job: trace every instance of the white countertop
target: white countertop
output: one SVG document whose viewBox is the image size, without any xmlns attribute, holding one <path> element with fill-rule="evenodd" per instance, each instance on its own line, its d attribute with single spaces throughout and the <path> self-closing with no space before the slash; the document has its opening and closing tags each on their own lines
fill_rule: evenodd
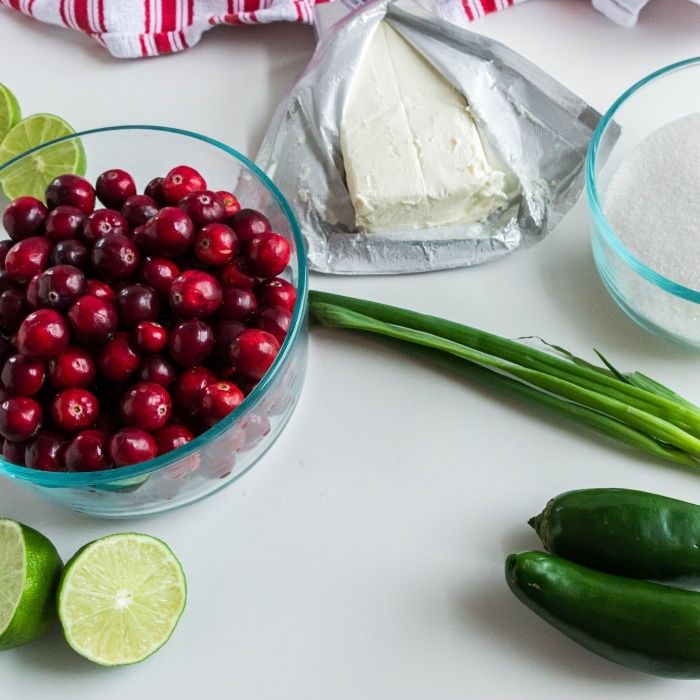
<svg viewBox="0 0 700 700">
<path fill-rule="evenodd" d="M 664 680 L 632 672 L 598 658 L 561 636 L 518 602 L 507 589 L 502 572 L 505 554 L 539 545 L 526 522 L 553 495 L 572 488 L 613 485 L 640 488 L 700 502 L 700 476 L 656 463 L 482 388 L 476 388 L 404 358 L 378 345 L 336 332 L 312 332 L 308 373 L 301 400 L 283 436 L 251 472 L 227 489 L 187 509 L 138 521 L 102 521 L 61 510 L 4 481 L 0 485 L 0 514 L 26 522 L 51 537 L 65 559 L 88 540 L 116 531 L 140 530 L 165 539 L 181 559 L 189 579 L 189 605 L 170 643 L 138 667 L 111 670 L 93 666 L 70 651 L 58 632 L 25 647 L 0 654 L 0 694 L 9 700 L 97 698 L 104 700 L 131 698 L 274 700 L 427 700 L 527 698 L 696 698 L 697 683 Z M 26 112 L 53 111 L 79 128 L 133 122 L 166 124 L 198 130 L 254 156 L 274 107 L 311 55 L 315 41 L 311 28 L 285 25 L 215 29 L 191 50 L 177 56 L 137 61 L 115 61 L 87 37 L 37 24 L 3 9 L 0 13 L 0 80 L 16 92 Z M 646 372 L 700 402 L 698 357 L 638 330 L 608 298 L 592 265 L 584 203 L 580 202 L 548 240 L 532 249 L 480 268 L 397 278 L 311 278 L 313 287 L 414 307 L 513 337 L 536 334 L 589 357 L 595 345 L 624 368 Z M 597 14 L 585 0 L 534 0 L 472 26 L 525 54 L 601 111 L 626 87 L 655 68 L 700 52 L 700 8 L 685 0 L 653 0 L 635 30 L 620 29 Z"/>
</svg>

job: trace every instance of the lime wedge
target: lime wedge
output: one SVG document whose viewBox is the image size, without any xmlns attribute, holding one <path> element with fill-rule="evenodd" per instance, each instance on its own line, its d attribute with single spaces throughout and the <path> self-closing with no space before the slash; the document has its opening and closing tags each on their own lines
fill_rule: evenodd
<svg viewBox="0 0 700 700">
<path fill-rule="evenodd" d="M 58 138 L 75 133 L 72 127 L 59 117 L 49 114 L 36 114 L 24 119 L 11 128 L 0 143 L 0 186 L 9 200 L 27 194 L 43 201 L 46 187 L 56 176 L 69 173 L 84 175 L 86 167 L 84 151 L 80 139 L 72 139 L 36 152 L 3 169 L 1 165 L 31 149 Z"/>
<path fill-rule="evenodd" d="M 62 568 L 62 563 L 55 548 L 49 540 L 35 530 L 9 519 L 0 519 L 0 650 L 8 649 L 30 641 L 44 633 L 55 618 L 55 595 Z"/>
<path fill-rule="evenodd" d="M 21 119 L 21 112 L 19 104 L 13 93 L 5 86 L 0 83 L 0 142 L 4 137 Z"/>
<path fill-rule="evenodd" d="M 170 637 L 184 609 L 186 598 L 186 580 L 180 563 L 165 543 L 146 534 L 124 533 L 101 538 L 83 547 L 67 564 L 59 587 L 58 600 L 59 616 L 67 642 L 77 653 L 98 664 L 109 666 L 132 664 L 143 660 L 160 648 Z"/>
</svg>

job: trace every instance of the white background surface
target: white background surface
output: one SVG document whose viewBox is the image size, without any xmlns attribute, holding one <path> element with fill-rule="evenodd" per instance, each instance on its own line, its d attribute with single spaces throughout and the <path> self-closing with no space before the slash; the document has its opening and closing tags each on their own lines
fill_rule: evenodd
<svg viewBox="0 0 700 700">
<path fill-rule="evenodd" d="M 45 639 L 0 655 L 0 695 L 6 699 L 125 698 L 297 700 L 511 698 L 696 698 L 698 683 L 663 680 L 632 672 L 599 659 L 558 634 L 514 599 L 501 573 L 505 554 L 539 545 L 525 522 L 553 495 L 571 488 L 614 485 L 641 488 L 700 502 L 700 475 L 683 472 L 599 441 L 589 433 L 400 357 L 380 346 L 338 333 L 313 331 L 304 394 L 287 430 L 260 464 L 231 488 L 184 510 L 138 521 L 116 522 L 91 519 L 50 506 L 5 481 L 0 484 L 0 514 L 27 522 L 52 537 L 65 559 L 87 541 L 115 531 L 138 530 L 166 539 L 182 561 L 189 578 L 189 604 L 172 640 L 141 666 L 112 670 L 95 667 L 72 653 L 56 631 Z M 113 60 L 89 39 L 0 11 L 0 80 L 16 91 L 26 113 L 52 110 L 79 128 L 130 122 L 160 123 L 198 130 L 254 156 L 274 107 L 311 55 L 315 41 L 310 28 L 285 25 L 215 29 L 196 47 L 178 56 L 130 62 Z M 535 333 L 589 357 L 592 345 L 606 352 L 622 368 L 643 370 L 700 402 L 699 357 L 645 334 L 622 314 L 604 292 L 591 262 L 584 202 L 580 202 L 553 235 L 540 246 L 477 269 L 392 278 L 312 278 L 312 286 L 414 307 L 513 337 Z M 584 0 L 535 0 L 472 25 L 475 29 L 510 44 L 602 111 L 626 87 L 656 67 L 699 53 L 700 8 L 684 0 L 654 0 L 636 30 L 619 29 L 594 12 Z"/>
</svg>

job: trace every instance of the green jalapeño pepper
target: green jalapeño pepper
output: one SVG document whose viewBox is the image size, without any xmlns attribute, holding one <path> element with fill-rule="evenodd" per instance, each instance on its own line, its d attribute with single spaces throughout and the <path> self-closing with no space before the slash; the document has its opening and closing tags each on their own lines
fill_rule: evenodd
<svg viewBox="0 0 700 700">
<path fill-rule="evenodd" d="M 700 678 L 700 593 L 640 580 L 603 573 L 543 552 L 527 552 L 510 555 L 506 561 L 506 579 L 513 593 L 526 605 L 544 619 L 573 640 L 601 656 L 628 667 L 657 675 L 678 678 Z"/>
<path fill-rule="evenodd" d="M 638 578 L 665 580 L 700 575 L 700 506 L 659 495 L 624 489 L 590 489 L 564 493 L 551 500 L 541 514 L 530 520 L 547 550 L 554 554 L 602 571 Z"/>
</svg>

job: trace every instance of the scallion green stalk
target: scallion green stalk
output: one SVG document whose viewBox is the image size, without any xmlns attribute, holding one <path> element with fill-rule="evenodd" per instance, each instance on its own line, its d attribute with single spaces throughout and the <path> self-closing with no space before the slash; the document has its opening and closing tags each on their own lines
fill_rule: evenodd
<svg viewBox="0 0 700 700">
<path fill-rule="evenodd" d="M 651 389 L 631 383 L 607 369 L 558 357 L 517 342 L 441 319 L 398 308 L 326 293 L 310 292 L 310 310 L 313 318 L 324 325 L 380 335 L 411 348 L 423 350 L 423 355 L 466 375 L 489 374 L 491 383 L 547 406 L 582 423 L 655 455 L 682 464 L 696 464 L 700 459 L 700 409 L 652 380 L 646 383 Z"/>
<path fill-rule="evenodd" d="M 674 423 L 696 437 L 700 438 L 700 409 L 689 402 L 670 398 L 634 384 L 622 381 L 607 369 L 594 366 L 572 356 L 574 361 L 562 358 L 507 338 L 441 318 L 379 303 L 334 294 L 312 291 L 312 303 L 327 303 L 370 317 L 375 320 L 418 331 L 422 331 L 528 368 L 544 372 L 550 376 L 574 382 L 579 386 L 610 397 L 663 419 Z"/>
</svg>

